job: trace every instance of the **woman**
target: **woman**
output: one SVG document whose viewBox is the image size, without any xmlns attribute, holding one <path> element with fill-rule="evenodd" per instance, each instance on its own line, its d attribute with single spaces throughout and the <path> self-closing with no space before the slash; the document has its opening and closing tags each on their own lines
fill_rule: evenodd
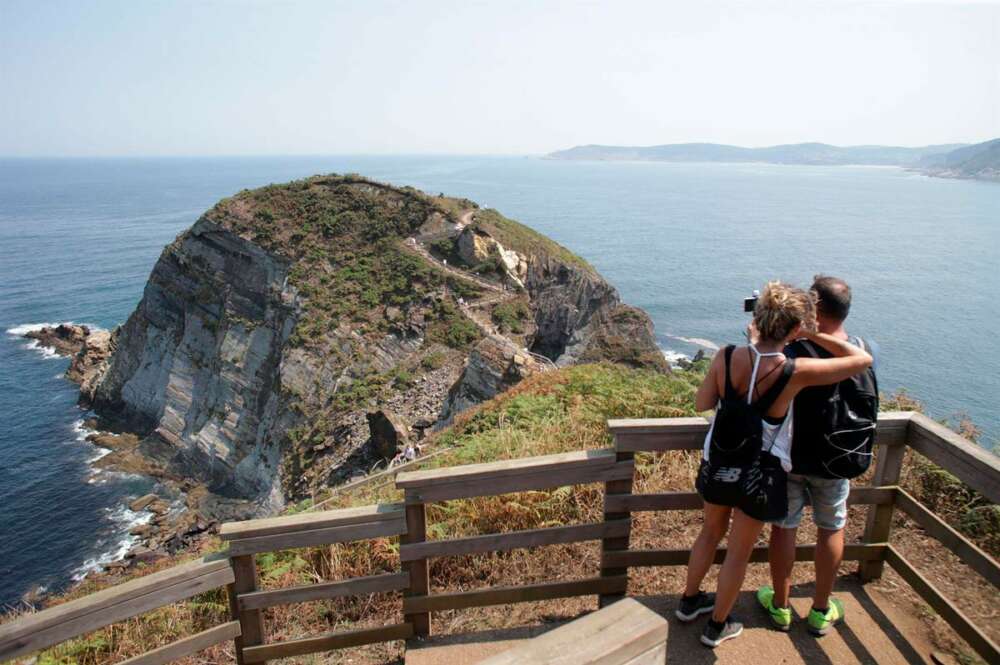
<svg viewBox="0 0 1000 665">
<path fill-rule="evenodd" d="M 786 474 L 791 468 L 790 412 L 795 395 L 806 387 L 836 383 L 863 371 L 873 360 L 867 352 L 835 337 L 814 332 L 815 314 L 813 299 L 807 292 L 779 282 L 769 282 L 758 299 L 751 324 L 751 345 L 728 348 L 717 354 L 695 398 L 698 411 L 719 407 L 705 442 L 697 486 L 704 501 L 704 524 L 690 554 L 685 593 L 676 614 L 684 622 L 703 614 L 713 612 L 701 638 L 703 644 L 713 647 L 742 633 L 742 625 L 728 617 L 741 588 L 750 554 L 766 520 L 782 518 L 787 511 Z M 716 595 L 703 593 L 699 588 L 714 559 L 715 552 L 733 517 L 726 556 L 720 571 Z M 804 358 L 788 359 L 781 353 L 786 344 L 802 336 L 828 350 L 834 357 L 827 359 Z M 751 443 L 739 450 L 739 445 L 728 447 L 721 439 Z"/>
</svg>

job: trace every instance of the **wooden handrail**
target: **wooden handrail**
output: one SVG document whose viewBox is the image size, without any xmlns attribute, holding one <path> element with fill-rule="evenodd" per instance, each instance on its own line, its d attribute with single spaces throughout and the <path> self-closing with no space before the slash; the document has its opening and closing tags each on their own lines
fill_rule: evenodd
<svg viewBox="0 0 1000 665">
<path fill-rule="evenodd" d="M 458 466 L 406 472 L 399 473 L 396 478 L 396 487 L 404 489 L 425 488 L 474 481 L 486 483 L 501 479 L 539 472 L 564 472 L 571 469 L 585 468 L 590 469 L 610 468 L 615 462 L 615 454 L 612 449 L 575 451 L 556 454 Z"/>
<path fill-rule="evenodd" d="M 335 510 L 308 512 L 285 516 L 224 523 L 220 528 L 219 535 L 223 541 L 279 535 L 297 532 L 403 518 L 403 504 L 376 504 Z"/>
<path fill-rule="evenodd" d="M 109 625 L 232 583 L 234 577 L 227 558 L 223 556 L 201 559 L 145 576 L 27 616 L 0 626 L 0 661 L 43 649 Z"/>
<path fill-rule="evenodd" d="M 614 419 L 606 421 L 608 428 L 615 439 L 615 449 L 621 452 L 659 452 L 671 450 L 696 450 L 701 448 L 710 423 L 703 417 L 685 417 L 681 418 Z M 883 412 L 879 414 L 878 425 L 877 444 L 884 446 L 898 446 L 906 443 L 911 419 L 916 414 L 912 412 Z"/>
<path fill-rule="evenodd" d="M 1000 457 L 969 441 L 946 427 L 922 414 L 913 413 L 910 425 L 908 443 L 913 449 L 954 475 L 970 487 L 981 493 L 991 502 L 1000 504 Z"/>
</svg>

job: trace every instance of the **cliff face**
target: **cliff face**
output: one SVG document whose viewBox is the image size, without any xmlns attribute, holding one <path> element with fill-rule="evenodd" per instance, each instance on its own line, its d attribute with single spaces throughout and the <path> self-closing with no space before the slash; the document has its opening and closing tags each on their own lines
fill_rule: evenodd
<svg viewBox="0 0 1000 665">
<path fill-rule="evenodd" d="M 426 195 L 353 177 L 330 176 L 244 192 L 220 203 L 162 252 L 136 310 L 111 339 L 112 354 L 88 378 L 82 395 L 106 421 L 141 435 L 140 451 L 168 476 L 204 483 L 216 494 L 253 500 L 265 511 L 279 507 L 285 499 L 343 479 L 386 454 L 371 445 L 367 414 L 387 408 L 417 435 L 551 364 L 542 355 L 559 365 L 605 360 L 666 369 L 646 314 L 620 304 L 617 292 L 583 261 L 542 236 L 491 211 L 478 211 L 471 202 Z M 473 232 L 477 241 L 471 245 L 459 241 Z"/>
<path fill-rule="evenodd" d="M 150 277 L 139 306 L 116 335 L 117 344 L 108 367 L 89 397 L 95 410 L 137 432 L 154 434 L 167 443 L 168 463 L 179 475 L 205 482 L 222 494 L 265 495 L 272 492 L 280 460 L 280 447 L 271 444 L 274 430 L 288 424 L 280 391 L 283 350 L 296 323 L 299 309 L 295 291 L 286 280 L 291 263 L 203 218 L 163 252 Z"/>
</svg>

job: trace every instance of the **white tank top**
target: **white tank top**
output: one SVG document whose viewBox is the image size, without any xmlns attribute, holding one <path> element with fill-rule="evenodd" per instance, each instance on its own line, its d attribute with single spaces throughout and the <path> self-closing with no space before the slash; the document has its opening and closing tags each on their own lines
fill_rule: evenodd
<svg viewBox="0 0 1000 665">
<path fill-rule="evenodd" d="M 791 458 L 792 432 L 792 414 L 793 404 L 791 404 L 788 411 L 781 423 L 773 424 L 762 418 L 762 450 L 767 451 L 777 457 L 786 473 L 791 472 L 792 466 Z M 782 356 L 781 352 L 761 353 L 752 344 L 750 348 L 754 352 L 755 356 L 747 394 L 747 404 L 752 403 L 753 388 L 755 384 L 761 358 L 767 356 Z M 712 421 L 703 445 L 703 458 L 709 462 L 710 443 L 715 422 L 715 417 L 713 413 Z"/>
</svg>

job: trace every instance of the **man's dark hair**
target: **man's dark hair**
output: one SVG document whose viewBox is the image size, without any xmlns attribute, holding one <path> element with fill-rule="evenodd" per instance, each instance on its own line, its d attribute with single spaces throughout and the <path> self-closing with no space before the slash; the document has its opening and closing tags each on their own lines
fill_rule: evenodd
<svg viewBox="0 0 1000 665">
<path fill-rule="evenodd" d="M 819 313 L 838 322 L 845 320 L 849 313 L 851 302 L 851 289 L 844 280 L 834 277 L 820 274 L 815 276 L 811 290 L 816 298 L 816 306 Z"/>
</svg>

